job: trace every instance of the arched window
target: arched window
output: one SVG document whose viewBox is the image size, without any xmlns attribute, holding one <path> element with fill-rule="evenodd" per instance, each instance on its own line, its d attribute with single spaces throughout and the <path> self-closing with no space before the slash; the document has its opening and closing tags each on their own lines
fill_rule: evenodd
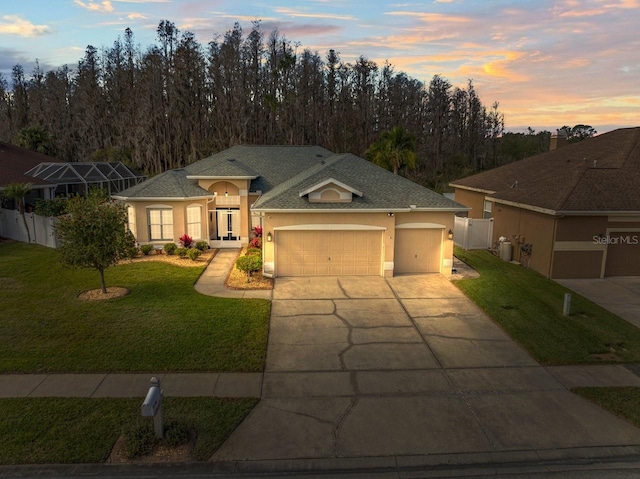
<svg viewBox="0 0 640 479">
<path fill-rule="evenodd" d="M 135 206 L 129 204 L 127 205 L 128 227 L 129 231 L 137 238 L 136 219 L 136 211 Z"/>
</svg>

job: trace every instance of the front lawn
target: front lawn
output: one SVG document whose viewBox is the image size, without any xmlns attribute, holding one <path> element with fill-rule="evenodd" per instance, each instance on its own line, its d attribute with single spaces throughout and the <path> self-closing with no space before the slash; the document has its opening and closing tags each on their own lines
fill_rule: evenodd
<svg viewBox="0 0 640 479">
<path fill-rule="evenodd" d="M 636 426 L 640 427 L 640 388 L 634 387 L 603 387 L 597 388 L 593 387 L 573 388 L 573 392 L 595 403 L 614 414 L 627 420 Z"/>
<path fill-rule="evenodd" d="M 480 278 L 454 281 L 458 287 L 532 354 L 541 364 L 568 364 L 618 362 L 640 362 L 640 329 L 577 294 L 572 292 L 572 314 L 567 317 L 562 315 L 564 296 L 568 289 L 530 269 L 503 261 L 486 251 L 466 251 L 456 248 L 455 255 L 480 273 Z M 599 358 L 593 355 L 606 355 Z"/>
<path fill-rule="evenodd" d="M 0 464 L 98 463 L 106 461 L 116 441 L 125 428 L 142 421 L 140 414 L 141 399 L 39 398 L 0 399 L 0 435 L 2 442 L 0 449 Z M 197 438 L 192 455 L 193 460 L 206 461 L 257 403 L 257 399 L 173 398 L 164 399 L 165 425 L 169 421 L 177 421 L 196 431 Z"/>
<path fill-rule="evenodd" d="M 77 298 L 81 292 L 99 287 L 99 275 L 95 270 L 72 269 L 61 264 L 54 249 L 18 243 L 4 243 L 0 248 L 0 373 L 75 372 L 256 371 L 261 371 L 265 360 L 270 302 L 263 300 L 243 300 L 208 297 L 197 293 L 193 286 L 204 267 L 184 268 L 160 262 L 143 262 L 121 265 L 107 269 L 105 274 L 107 286 L 121 286 L 132 290 L 127 297 L 104 301 L 83 301 Z"/>
</svg>

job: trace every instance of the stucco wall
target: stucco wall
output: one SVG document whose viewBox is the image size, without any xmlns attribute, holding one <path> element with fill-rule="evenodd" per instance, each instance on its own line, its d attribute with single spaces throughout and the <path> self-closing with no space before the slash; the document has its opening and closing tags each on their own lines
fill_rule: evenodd
<svg viewBox="0 0 640 479">
<path fill-rule="evenodd" d="M 483 193 L 471 191 L 459 188 L 455 188 L 455 201 L 472 209 L 468 213 L 468 217 L 474 219 L 483 219 L 483 210 L 485 194 Z"/>
<path fill-rule="evenodd" d="M 400 213 L 390 216 L 386 213 L 357 213 L 265 213 L 263 217 L 263 236 L 265 272 L 273 271 L 275 264 L 275 248 L 278 232 L 277 228 L 281 227 L 307 225 L 358 225 L 379 227 L 386 228 L 383 232 L 383 261 L 389 264 L 393 263 L 395 240 L 395 225 L 410 223 L 435 223 L 444 225 L 446 232 L 453 228 L 454 214 L 445 212 L 440 213 L 422 212 Z M 442 272 L 451 271 L 453 251 L 453 241 L 445 240 L 443 247 L 443 260 L 444 268 Z M 266 237 L 270 232 L 273 238 L 273 242 L 267 242 Z M 394 271 L 386 269 L 384 274 L 391 277 Z"/>
<path fill-rule="evenodd" d="M 640 217 L 612 216 L 567 216 L 558 219 L 551 276 L 553 278 L 599 278 L 605 274 L 607 253 L 609 246 L 606 241 L 607 236 L 617 236 L 621 233 L 629 235 L 638 234 L 633 231 L 640 232 Z M 627 261 L 640 264 L 640 245 L 638 249 L 628 248 Z M 640 275 L 640 265 L 636 273 Z M 625 274 L 630 273 L 625 267 Z"/>
<path fill-rule="evenodd" d="M 161 245 L 171 241 L 178 243 L 179 237 L 187 232 L 186 213 L 186 208 L 191 205 L 197 205 L 201 206 L 201 228 L 203 239 L 207 240 L 207 208 L 205 198 L 198 200 L 172 201 L 156 200 L 158 201 L 146 201 L 126 202 L 125 205 L 130 205 L 135 207 L 136 221 L 136 238 L 139 243 L 149 243 L 149 233 L 147 211 L 148 207 L 157 207 L 172 208 L 173 212 L 173 238 L 160 241 L 154 241 L 154 244 Z"/>
<path fill-rule="evenodd" d="M 533 269 L 549 277 L 552 256 L 555 218 L 549 215 L 502 204 L 494 203 L 492 213 L 494 220 L 493 238 L 494 242 L 503 236 L 513 243 L 513 260 L 522 261 L 524 265 Z M 520 247 L 526 243 L 532 244 L 532 253 L 529 257 L 521 255 Z"/>
</svg>

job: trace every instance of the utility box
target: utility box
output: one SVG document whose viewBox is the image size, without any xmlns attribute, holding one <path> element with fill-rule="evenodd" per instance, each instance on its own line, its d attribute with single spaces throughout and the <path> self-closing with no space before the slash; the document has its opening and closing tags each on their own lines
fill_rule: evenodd
<svg viewBox="0 0 640 479">
<path fill-rule="evenodd" d="M 502 260 L 509 262 L 512 260 L 512 254 L 513 250 L 512 247 L 512 243 L 508 241 L 504 241 L 499 244 L 499 255 Z"/>
</svg>

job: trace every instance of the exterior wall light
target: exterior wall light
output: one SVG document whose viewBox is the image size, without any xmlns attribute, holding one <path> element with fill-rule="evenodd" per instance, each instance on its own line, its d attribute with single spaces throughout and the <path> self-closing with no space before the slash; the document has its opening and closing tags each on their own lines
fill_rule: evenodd
<svg viewBox="0 0 640 479">
<path fill-rule="evenodd" d="M 453 233 L 451 229 L 448 232 L 448 239 L 451 240 L 453 239 Z"/>
<path fill-rule="evenodd" d="M 272 242 L 272 236 L 271 232 L 268 232 L 267 235 L 267 242 Z"/>
<path fill-rule="evenodd" d="M 394 217 L 394 213 L 393 212 L 389 212 L 388 215 L 390 217 Z"/>
</svg>

